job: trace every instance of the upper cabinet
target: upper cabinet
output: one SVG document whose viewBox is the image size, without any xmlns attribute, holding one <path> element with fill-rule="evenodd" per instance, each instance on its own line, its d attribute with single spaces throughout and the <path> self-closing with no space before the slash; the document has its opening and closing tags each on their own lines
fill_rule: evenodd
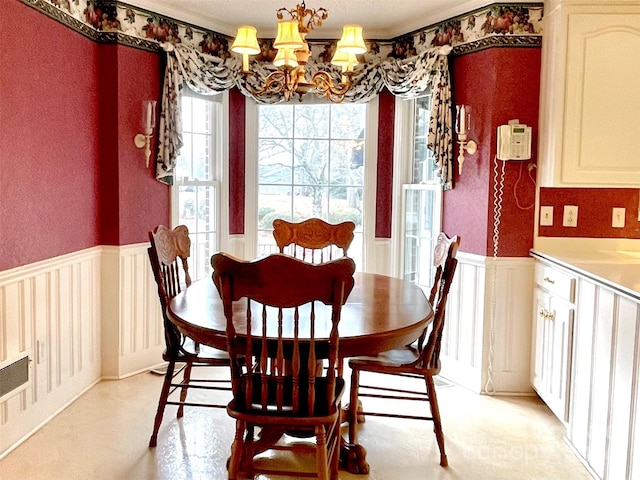
<svg viewBox="0 0 640 480">
<path fill-rule="evenodd" d="M 640 86 L 640 1 L 564 1 L 547 2 L 543 38 L 539 146 L 539 182 L 541 186 L 586 186 L 637 187 L 640 181 Z"/>
</svg>

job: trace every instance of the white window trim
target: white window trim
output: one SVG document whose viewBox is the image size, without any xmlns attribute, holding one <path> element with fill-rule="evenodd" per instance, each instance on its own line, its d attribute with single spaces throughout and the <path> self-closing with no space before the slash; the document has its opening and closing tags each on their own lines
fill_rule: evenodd
<svg viewBox="0 0 640 480">
<path fill-rule="evenodd" d="M 392 228 L 391 251 L 396 253 L 391 256 L 391 275 L 400 278 L 403 274 L 404 242 L 404 192 L 403 185 L 410 179 L 411 167 L 411 160 L 413 145 L 413 132 L 409 129 L 413 122 L 413 102 L 396 96 L 395 101 L 395 112 L 394 123 L 395 129 L 394 140 L 392 210 Z"/>
<path fill-rule="evenodd" d="M 414 148 L 414 127 L 415 101 L 396 97 L 395 102 L 395 114 L 394 123 L 395 127 L 394 144 L 393 184 L 392 231 L 391 251 L 395 253 L 391 257 L 391 275 L 400 278 L 404 276 L 405 223 L 404 219 L 406 208 L 405 204 L 406 196 L 406 190 L 411 189 L 440 190 L 440 194 L 437 198 L 437 208 L 441 215 L 436 219 L 440 229 L 442 225 L 442 208 L 443 196 L 441 190 L 441 186 L 436 184 L 409 186 L 412 176 L 412 159 Z"/>
<path fill-rule="evenodd" d="M 229 132 L 228 124 L 229 112 L 229 93 L 225 90 L 221 95 L 219 103 L 221 109 L 219 121 L 214 122 L 213 132 L 211 132 L 214 158 L 215 176 L 216 197 L 215 201 L 216 207 L 215 215 L 218 220 L 216 243 L 222 252 L 228 249 L 229 216 L 228 212 L 229 190 L 229 150 L 228 146 Z M 175 198 L 175 188 L 181 183 L 175 177 L 174 184 L 170 189 L 170 220 L 172 228 L 178 225 L 179 218 L 177 202 Z M 211 99 L 187 89 L 182 95 Z"/>
<path fill-rule="evenodd" d="M 362 270 L 365 272 L 377 272 L 379 268 L 376 253 L 376 240 L 375 236 L 376 208 L 377 197 L 376 193 L 377 185 L 378 132 L 379 124 L 379 106 L 378 95 L 368 102 L 366 125 L 365 156 L 365 187 L 363 190 L 364 219 L 363 238 L 364 245 L 363 252 L 363 266 Z"/>
</svg>

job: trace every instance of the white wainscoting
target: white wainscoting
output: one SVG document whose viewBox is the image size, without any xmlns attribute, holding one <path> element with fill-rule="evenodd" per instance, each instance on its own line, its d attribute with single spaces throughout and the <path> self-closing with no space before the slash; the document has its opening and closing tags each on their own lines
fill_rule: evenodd
<svg viewBox="0 0 640 480">
<path fill-rule="evenodd" d="M 28 387 L 13 395 L 7 395 L 0 404 L 0 458 L 20 443 L 102 378 L 122 378 L 160 363 L 164 345 L 161 316 L 156 290 L 146 253 L 147 243 L 120 247 L 96 247 L 6 271 L 0 272 L 0 368 L 27 354 L 31 357 Z"/>
<path fill-rule="evenodd" d="M 501 257 L 496 259 L 460 252 L 457 256 L 459 262 L 447 307 L 447 316 L 441 354 L 443 376 L 478 393 L 501 394 L 531 394 L 530 377 L 531 316 L 533 297 L 533 259 Z"/>
<path fill-rule="evenodd" d="M 117 379 L 145 370 L 161 362 L 163 343 L 162 323 L 156 288 L 148 262 L 145 243 L 120 247 L 97 247 L 6 271 L 0 273 L 0 368 L 27 354 L 31 357 L 29 386 L 14 395 L 9 395 L 0 402 L 0 457 L 6 454 L 99 380 L 105 378 Z M 494 393 L 530 393 L 529 374 L 530 323 L 533 286 L 533 260 L 526 258 L 500 258 L 496 260 L 461 252 L 457 255 L 460 261 L 449 303 L 447 325 L 443 340 L 443 376 L 476 392 L 486 392 L 490 371 Z M 381 242 L 377 247 L 375 269 L 382 273 L 388 269 L 388 242 Z M 495 270 L 496 300 L 494 317 L 491 300 L 494 282 L 492 275 Z M 236 241 L 234 250 L 242 250 Z"/>
</svg>

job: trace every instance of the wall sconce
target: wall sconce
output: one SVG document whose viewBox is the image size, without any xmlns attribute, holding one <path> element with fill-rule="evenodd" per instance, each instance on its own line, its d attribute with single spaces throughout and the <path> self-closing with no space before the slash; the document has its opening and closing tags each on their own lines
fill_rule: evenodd
<svg viewBox="0 0 640 480">
<path fill-rule="evenodd" d="M 470 118 L 471 108 L 467 105 L 456 105 L 456 122 L 455 129 L 458 136 L 459 152 L 457 159 L 458 160 L 459 174 L 462 174 L 463 166 L 465 159 L 465 152 L 471 155 L 475 154 L 477 151 L 477 143 L 472 140 L 467 140 L 469 129 L 470 131 L 471 116 Z"/>
<path fill-rule="evenodd" d="M 151 152 L 150 147 L 150 139 L 153 133 L 155 127 L 156 113 L 156 101 L 151 101 L 147 100 L 142 102 L 142 108 L 141 125 L 143 132 L 138 134 L 134 137 L 134 142 L 137 148 L 145 148 L 146 167 L 149 168 L 149 160 Z"/>
</svg>

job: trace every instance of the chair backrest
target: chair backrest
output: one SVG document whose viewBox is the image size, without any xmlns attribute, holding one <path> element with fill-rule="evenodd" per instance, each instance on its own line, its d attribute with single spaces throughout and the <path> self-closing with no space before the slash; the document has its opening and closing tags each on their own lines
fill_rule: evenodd
<svg viewBox="0 0 640 480">
<path fill-rule="evenodd" d="M 157 286 L 164 322 L 167 352 L 175 352 L 181 348 L 183 339 L 182 335 L 166 315 L 166 309 L 171 299 L 191 284 L 187 259 L 190 254 L 190 242 L 188 228 L 183 225 L 177 226 L 172 230 L 163 225 L 159 225 L 153 231 L 149 232 L 150 246 L 148 250 L 149 259 Z"/>
<path fill-rule="evenodd" d="M 434 308 L 434 317 L 432 323 L 423 333 L 419 339 L 418 346 L 421 351 L 421 367 L 431 370 L 434 375 L 440 371 L 440 352 L 442 335 L 445 321 L 445 310 L 450 289 L 458 262 L 456 256 L 460 241 L 460 236 L 447 237 L 442 231 L 438 237 L 434 251 L 434 264 L 437 268 L 429 299 Z M 423 342 L 427 339 L 426 346 Z"/>
<path fill-rule="evenodd" d="M 435 268 L 434 280 L 433 281 L 429 297 L 429 302 L 434 305 L 440 284 L 444 266 L 448 258 L 456 256 L 460 241 L 460 239 L 457 235 L 450 238 L 443 232 L 440 232 L 437 238 L 433 256 L 433 264 Z"/>
<path fill-rule="evenodd" d="M 346 257 L 327 263 L 316 265 L 279 253 L 254 261 L 242 261 L 221 252 L 212 256 L 213 280 L 222 298 L 226 320 L 227 349 L 231 360 L 231 371 L 234 400 L 239 408 L 250 410 L 288 412 L 294 415 L 311 415 L 331 405 L 335 396 L 336 373 L 338 358 L 338 325 L 342 307 L 353 287 L 355 265 L 352 259 Z M 325 361 L 328 368 L 317 368 L 319 359 Z M 315 333 L 323 331 L 326 335 L 319 339 Z M 321 405 L 316 405 L 314 399 L 322 399 Z M 319 302 L 331 307 L 317 306 Z"/>
<path fill-rule="evenodd" d="M 320 263 L 329 261 L 340 256 L 347 256 L 348 249 L 354 238 L 355 222 L 348 221 L 337 224 L 330 224 L 319 218 L 311 218 L 300 222 L 294 223 L 279 219 L 273 220 L 273 234 L 279 249 L 279 253 L 285 253 L 311 263 Z"/>
</svg>

